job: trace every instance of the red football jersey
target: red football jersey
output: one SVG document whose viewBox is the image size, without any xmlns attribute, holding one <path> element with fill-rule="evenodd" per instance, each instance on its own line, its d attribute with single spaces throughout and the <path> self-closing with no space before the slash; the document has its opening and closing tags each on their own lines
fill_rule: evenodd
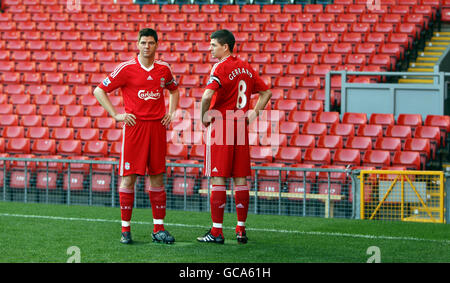
<svg viewBox="0 0 450 283">
<path fill-rule="evenodd" d="M 125 112 L 135 114 L 137 119 L 144 120 L 157 120 L 162 119 L 166 112 L 164 97 L 163 92 L 165 87 L 169 90 L 176 90 L 178 86 L 172 73 L 170 66 L 165 62 L 156 59 L 151 67 L 147 68 L 142 65 L 137 58 L 119 64 L 112 73 L 98 86 L 106 92 L 110 92 L 118 88 L 122 89 Z"/>
<path fill-rule="evenodd" d="M 215 64 L 211 71 L 210 78 L 207 84 L 206 88 L 211 89 L 216 91 L 212 99 L 210 109 L 220 110 L 224 118 L 227 110 L 243 110 L 245 113 L 249 108 L 251 94 L 270 89 L 253 69 L 248 62 L 245 62 L 233 56 L 229 56 Z"/>
</svg>

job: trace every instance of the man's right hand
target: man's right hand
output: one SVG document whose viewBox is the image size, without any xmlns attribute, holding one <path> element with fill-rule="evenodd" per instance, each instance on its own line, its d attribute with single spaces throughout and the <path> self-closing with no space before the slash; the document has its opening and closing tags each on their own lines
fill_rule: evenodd
<svg viewBox="0 0 450 283">
<path fill-rule="evenodd" d="M 113 118 L 118 122 L 123 122 L 129 126 L 134 126 L 136 123 L 136 117 L 134 114 L 128 113 L 122 113 L 120 114 L 116 114 Z"/>
</svg>

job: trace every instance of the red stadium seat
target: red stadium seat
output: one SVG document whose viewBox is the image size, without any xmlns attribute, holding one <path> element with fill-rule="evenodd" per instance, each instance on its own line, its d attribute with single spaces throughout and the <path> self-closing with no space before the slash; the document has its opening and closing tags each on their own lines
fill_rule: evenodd
<svg viewBox="0 0 450 283">
<path fill-rule="evenodd" d="M 372 140 L 370 137 L 356 136 L 352 136 L 347 139 L 347 140 L 345 144 L 345 148 L 347 148 L 358 149 L 360 152 L 363 156 L 365 152 L 372 149 Z"/>
<path fill-rule="evenodd" d="M 62 127 L 66 127 L 67 123 L 66 120 L 66 116 L 52 115 L 50 116 L 45 117 L 44 124 L 44 126 L 52 128 Z"/>
<path fill-rule="evenodd" d="M 353 124 L 358 125 L 367 124 L 368 119 L 367 118 L 367 114 L 365 113 L 355 113 L 347 112 L 343 114 L 342 121 L 344 123 Z"/>
<path fill-rule="evenodd" d="M 333 165 L 344 165 L 359 166 L 360 164 L 360 151 L 357 149 L 351 149 L 347 148 L 343 149 L 342 148 L 338 148 L 335 153 L 333 157 Z"/>
<path fill-rule="evenodd" d="M 342 190 L 344 186 L 347 182 L 347 177 L 345 172 L 320 172 L 317 179 L 318 187 L 318 194 L 329 195 L 327 194 L 334 195 L 342 195 Z M 324 165 L 319 168 L 339 169 L 344 170 L 346 166 L 336 165 Z"/>
<path fill-rule="evenodd" d="M 301 64 L 309 64 L 307 65 L 319 64 L 319 59 L 318 54 L 314 54 L 306 53 L 304 54 L 299 54 L 298 59 L 298 63 Z"/>
<path fill-rule="evenodd" d="M 328 53 L 328 45 L 327 43 L 315 42 L 311 42 L 309 45 L 308 49 L 308 53 L 311 54 L 318 54 L 320 55 Z"/>
<path fill-rule="evenodd" d="M 291 164 L 300 163 L 302 162 L 302 152 L 301 148 L 297 147 L 284 147 L 282 146 L 278 148 L 278 151 L 275 156 L 273 161 L 275 162 L 279 162 L 287 164 Z"/>
<path fill-rule="evenodd" d="M 15 114 L 22 116 L 31 115 L 35 115 L 36 113 L 36 105 L 34 104 L 18 104 L 16 105 Z"/>
<path fill-rule="evenodd" d="M 46 162 L 42 161 L 37 163 L 36 184 L 36 189 L 46 189 L 53 190 L 57 188 L 58 173 L 62 171 L 63 163 L 57 162 Z M 63 158 L 58 155 L 41 155 L 40 158 L 45 159 L 51 159 L 55 160 Z"/>
<path fill-rule="evenodd" d="M 26 163 L 22 161 L 11 161 L 11 170 L 9 187 L 16 189 L 24 189 L 25 187 L 30 188 L 31 184 L 31 176 L 34 172 L 36 167 L 36 162 L 28 162 Z M 13 157 L 24 158 L 35 158 L 35 155 L 31 154 L 18 154 Z M 27 168 L 27 172 L 25 172 L 24 168 Z"/>
<path fill-rule="evenodd" d="M 70 181 L 69 179 L 69 175 L 65 172 L 63 178 L 63 190 L 69 190 L 70 185 L 70 191 L 80 191 L 84 189 L 84 182 L 86 173 L 88 173 L 89 169 L 89 164 L 85 163 L 79 163 L 73 162 L 75 163 L 70 163 Z M 68 159 L 79 160 L 89 160 L 89 157 L 85 156 L 69 156 Z M 64 164 L 64 172 L 67 171 L 68 165 Z"/>
<path fill-rule="evenodd" d="M 47 139 L 43 138 L 41 139 L 34 139 L 33 144 L 31 150 L 33 154 L 42 155 L 54 155 L 56 152 L 56 141 L 53 139 Z"/>
<path fill-rule="evenodd" d="M 315 135 L 309 134 L 293 134 L 291 138 L 289 144 L 291 146 L 300 147 L 302 148 L 315 147 Z"/>
<path fill-rule="evenodd" d="M 102 117 L 108 117 L 109 114 L 107 112 L 102 106 L 98 105 L 93 105 L 91 106 L 87 106 L 86 115 L 87 116 L 89 116 L 93 118 Z"/>
<path fill-rule="evenodd" d="M 92 167 L 93 171 L 91 181 L 92 192 L 107 192 L 111 190 L 111 175 L 110 175 L 114 167 L 110 164 L 93 164 Z M 93 159 L 96 161 L 114 161 L 117 160 L 113 158 L 97 157 Z"/>
<path fill-rule="evenodd" d="M 314 122 L 324 123 L 329 124 L 327 125 L 331 126 L 331 124 L 338 123 L 340 122 L 340 117 L 339 112 L 320 112 L 316 114 Z"/>
<path fill-rule="evenodd" d="M 402 148 L 402 143 L 400 138 L 388 137 L 378 137 L 376 141 L 374 147 L 374 149 L 379 150 L 386 150 L 391 151 L 391 156 L 396 151 L 400 151 Z"/>
<path fill-rule="evenodd" d="M 121 156 L 122 146 L 122 142 L 120 141 L 114 141 L 116 142 L 112 142 L 111 146 L 109 148 L 109 156 L 112 157 L 119 157 Z"/>
<path fill-rule="evenodd" d="M 54 128 L 51 133 L 50 136 L 50 138 L 58 140 L 70 140 L 74 139 L 75 135 L 74 134 L 74 129 L 72 128 L 60 127 L 58 128 Z"/>
<path fill-rule="evenodd" d="M 189 157 L 190 159 L 199 160 L 204 160 L 205 148 L 206 147 L 202 144 L 193 144 L 189 152 Z"/>
<path fill-rule="evenodd" d="M 395 68 L 395 63 L 393 66 L 390 56 L 385 54 L 375 54 L 371 56 L 370 56 L 367 62 L 371 65 L 377 65 L 384 69 L 388 71 L 394 68 Z"/>
<path fill-rule="evenodd" d="M 286 88 L 295 88 L 296 86 L 295 77 L 278 77 L 275 79 L 275 83 L 274 85 L 275 87 Z"/>
<path fill-rule="evenodd" d="M 341 22 L 340 21 L 340 17 L 343 15 L 339 15 L 337 18 L 337 22 L 328 24 L 328 31 L 341 34 L 347 32 L 348 32 L 349 29 L 348 24 Z M 353 21 L 353 19 L 350 20 Z M 340 41 L 339 39 L 338 43 Z"/>
<path fill-rule="evenodd" d="M 272 162 L 273 158 L 272 150 L 271 147 L 261 146 L 251 146 L 250 149 L 250 157 L 252 162 Z"/>
<path fill-rule="evenodd" d="M 6 146 L 5 150 L 7 153 L 24 154 L 29 154 L 31 149 L 31 145 L 30 140 L 29 138 L 10 138 L 7 143 Z"/>
<path fill-rule="evenodd" d="M 41 127 L 40 125 L 38 126 L 31 126 L 27 127 L 27 132 L 25 137 L 32 139 L 48 139 L 50 136 L 50 132 L 48 127 Z"/>
<path fill-rule="evenodd" d="M 1 115 L 12 114 L 14 113 L 13 108 L 13 104 L 1 104 L 0 107 L 0 113 Z"/>
<path fill-rule="evenodd" d="M 258 197 L 262 199 L 273 200 L 276 196 L 270 195 L 275 193 L 279 193 L 281 189 L 282 183 L 280 183 L 278 177 L 281 172 L 281 179 L 283 183 L 285 176 L 285 171 L 269 170 L 270 169 L 265 170 L 258 170 L 258 178 L 260 179 L 258 182 L 258 192 L 261 192 Z M 274 167 L 285 167 L 285 164 L 273 163 L 265 163 L 261 166 Z M 264 195 L 264 193 L 268 193 L 268 195 Z"/>
<path fill-rule="evenodd" d="M 406 114 L 402 113 L 404 114 L 399 114 L 399 116 L 397 118 L 397 125 L 402 125 L 409 126 L 413 129 L 411 130 L 415 130 L 416 127 L 422 126 L 423 122 L 422 121 L 422 115 L 418 114 Z"/>
<path fill-rule="evenodd" d="M 304 100 L 309 99 L 310 95 L 309 94 L 309 90 L 305 89 L 289 89 L 286 96 L 287 99 L 302 100 Z M 302 65 L 301 64 L 302 68 L 307 68 L 306 65 Z M 289 70 L 289 66 L 291 66 L 290 64 L 288 67 L 288 71 Z"/>
<path fill-rule="evenodd" d="M 389 151 L 383 150 L 367 150 L 363 156 L 363 161 L 362 159 L 363 166 L 372 166 L 378 168 L 387 167 L 385 166 L 390 166 L 391 160 L 391 156 Z"/>
<path fill-rule="evenodd" d="M 421 168 L 420 153 L 415 151 L 397 151 L 399 152 L 395 152 L 392 162 L 392 166 L 403 166 L 407 168 L 409 170 L 420 170 Z"/>
<path fill-rule="evenodd" d="M 98 117 L 96 118 L 95 118 L 93 127 L 95 128 L 104 129 L 112 129 L 116 128 L 116 121 L 111 117 Z"/>
<path fill-rule="evenodd" d="M 82 151 L 82 145 L 80 140 L 61 140 L 58 142 L 57 149 L 57 154 L 64 156 L 66 156 L 81 155 Z"/>
<path fill-rule="evenodd" d="M 369 124 L 376 124 L 381 125 L 384 127 L 390 126 L 395 124 L 395 120 L 393 114 L 385 113 L 372 113 L 369 120 Z"/>
<path fill-rule="evenodd" d="M 313 118 L 312 111 L 293 111 L 289 113 L 288 117 L 288 121 L 297 122 L 301 124 L 302 124 L 314 121 L 313 120 Z"/>
<path fill-rule="evenodd" d="M 439 127 L 429 126 L 420 126 L 418 127 L 417 127 L 414 133 L 414 138 L 426 138 L 430 140 L 431 145 L 433 153 L 437 151 L 437 149 L 441 146 L 441 142 L 440 131 Z M 411 137 L 412 136 L 408 136 L 404 139 Z"/>
<path fill-rule="evenodd" d="M 445 147 L 446 143 L 447 133 L 449 133 L 450 131 L 450 116 L 438 115 L 428 115 L 425 119 L 424 124 L 426 126 L 439 127 L 439 128 L 441 132 L 441 137 L 442 143 Z"/>
<path fill-rule="evenodd" d="M 87 140 L 83 148 L 83 154 L 89 156 L 96 157 L 94 156 L 101 157 L 106 157 L 108 153 L 108 145 L 106 141 L 96 140 Z"/>
<path fill-rule="evenodd" d="M 339 149 L 343 147 L 343 140 L 342 136 L 332 135 L 321 135 L 323 136 L 319 136 L 317 142 L 317 147 L 320 148 L 328 148 L 330 149 L 332 154 L 334 153 L 336 149 Z"/>
<path fill-rule="evenodd" d="M 78 128 L 90 128 L 91 126 L 91 119 L 90 117 L 82 116 L 75 116 L 69 118 L 68 125 L 69 127 Z"/>
<path fill-rule="evenodd" d="M 94 96 L 85 94 L 87 95 L 82 95 L 79 100 L 80 104 L 81 105 L 86 107 L 93 106 L 99 106 L 99 104 L 97 100 Z M 74 92 L 78 91 L 75 88 Z M 77 93 L 76 94 L 77 96 Z"/>
<path fill-rule="evenodd" d="M 336 123 L 331 125 L 329 133 L 331 135 L 339 135 L 344 136 L 344 140 L 346 141 L 346 137 L 354 136 L 355 132 L 355 129 L 353 124 L 340 123 Z"/>
<path fill-rule="evenodd" d="M 99 129 L 95 128 L 79 128 L 75 136 L 75 138 L 83 141 L 90 141 L 95 140 L 93 141 L 99 140 Z"/>
<path fill-rule="evenodd" d="M 327 148 L 306 148 L 304 156 L 303 163 L 308 164 L 313 164 L 317 166 L 325 165 L 329 165 L 331 162 L 331 153 L 329 149 Z"/>
<path fill-rule="evenodd" d="M 60 95 L 56 95 L 55 98 L 55 103 L 58 105 L 73 105 L 77 104 L 76 101 L 77 101 L 77 97 L 75 95 L 71 94 L 64 94 Z"/>
<path fill-rule="evenodd" d="M 69 117 L 80 116 L 84 116 L 84 109 L 82 105 L 76 105 L 72 104 L 66 105 L 62 104 L 64 105 L 62 108 L 62 115 Z"/>
<path fill-rule="evenodd" d="M 373 124 L 363 124 L 362 126 L 361 124 L 357 131 L 357 136 L 363 136 L 372 138 L 373 141 L 375 141 L 377 137 L 382 137 L 383 135 L 383 128 L 381 125 Z"/>
<path fill-rule="evenodd" d="M 300 104 L 299 110 L 304 111 L 310 111 L 314 113 L 312 114 L 316 114 L 323 111 L 324 108 L 323 103 L 324 105 L 323 101 L 317 100 L 302 100 Z"/>
<path fill-rule="evenodd" d="M 181 144 L 176 144 L 168 143 L 167 146 L 167 158 L 170 159 L 183 159 L 183 160 L 187 159 L 188 153 L 187 145 Z"/>
<path fill-rule="evenodd" d="M 308 68 L 306 64 L 290 64 L 287 66 L 286 73 L 287 75 L 292 76 L 298 77 L 307 76 L 308 74 Z M 281 69 L 279 73 L 282 74 L 282 66 L 280 63 Z"/>
<path fill-rule="evenodd" d="M 2 137 L 9 139 L 12 138 L 24 138 L 25 136 L 25 131 L 23 126 L 7 126 L 6 128 L 5 126 L 2 132 Z"/>
<path fill-rule="evenodd" d="M 323 123 L 319 123 L 310 122 L 306 123 L 305 123 L 301 131 L 302 134 L 313 135 L 318 136 L 327 134 L 327 124 Z"/>
<path fill-rule="evenodd" d="M 327 64 L 334 68 L 337 66 L 342 65 L 343 59 L 343 57 L 338 53 L 331 53 L 329 54 L 322 54 L 321 61 L 322 64 Z M 334 47 L 334 44 L 333 45 Z"/>
<path fill-rule="evenodd" d="M 19 124 L 20 126 L 29 127 L 40 127 L 42 124 L 42 116 L 40 115 L 25 115 L 21 117 Z"/>
<path fill-rule="evenodd" d="M 200 171 L 198 167 L 177 167 L 173 166 L 173 189 L 172 193 L 175 195 L 187 196 L 191 196 L 194 194 L 195 180 L 198 175 Z M 199 161 L 195 160 L 177 160 L 173 163 L 186 164 L 199 164 Z M 185 179 L 184 174 L 186 170 L 186 177 Z"/>
<path fill-rule="evenodd" d="M 105 141 L 112 142 L 121 141 L 122 139 L 122 134 L 123 130 L 119 129 L 107 129 L 103 132 L 102 139 L 103 140 L 107 140 Z"/>
<path fill-rule="evenodd" d="M 408 138 L 410 139 L 406 139 L 404 147 L 405 152 L 406 151 L 415 151 L 420 152 L 421 158 L 421 163 L 422 165 L 426 165 L 427 161 L 432 157 L 434 160 L 435 156 L 432 156 L 430 140 L 429 139 L 421 138 Z"/>
<path fill-rule="evenodd" d="M 289 111 L 296 111 L 298 106 L 298 104 L 296 100 L 282 100 L 284 99 L 275 101 L 274 108 L 273 108 L 274 110 Z"/>
<path fill-rule="evenodd" d="M 290 171 L 287 173 L 288 179 L 287 178 L 288 184 L 288 192 L 294 194 L 301 194 L 300 196 L 289 199 L 298 200 L 302 200 L 304 196 L 303 194 L 310 194 L 312 191 L 312 187 L 314 183 L 315 185 L 316 179 L 316 173 L 313 171 L 302 171 Z M 289 166 L 290 167 L 297 168 L 312 169 L 316 167 L 312 164 L 294 164 Z"/>
<path fill-rule="evenodd" d="M 402 142 L 404 142 L 406 138 L 408 138 L 412 137 L 412 131 L 410 126 L 396 125 L 390 125 L 386 130 L 385 136 L 390 137 L 397 137 L 402 139 Z"/>
</svg>

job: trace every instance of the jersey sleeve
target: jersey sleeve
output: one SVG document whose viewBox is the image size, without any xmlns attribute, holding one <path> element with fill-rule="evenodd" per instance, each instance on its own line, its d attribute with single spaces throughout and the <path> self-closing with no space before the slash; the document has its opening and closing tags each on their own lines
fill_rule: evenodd
<svg viewBox="0 0 450 283">
<path fill-rule="evenodd" d="M 219 65 L 217 64 L 212 68 L 209 79 L 206 85 L 206 89 L 217 90 L 222 87 L 222 77 L 220 74 L 220 68 L 218 68 Z"/>
<path fill-rule="evenodd" d="M 116 69 L 103 80 L 98 86 L 98 87 L 102 89 L 106 92 L 108 93 L 112 91 L 125 85 L 126 79 L 126 71 L 122 69 L 120 64 Z"/>
</svg>

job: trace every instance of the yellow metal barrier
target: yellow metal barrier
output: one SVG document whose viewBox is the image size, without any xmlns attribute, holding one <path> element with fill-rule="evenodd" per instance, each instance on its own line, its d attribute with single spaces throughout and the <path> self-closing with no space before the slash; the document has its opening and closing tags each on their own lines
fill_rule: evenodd
<svg viewBox="0 0 450 283">
<path fill-rule="evenodd" d="M 360 174 L 360 219 L 398 220 L 405 221 L 425 222 L 444 223 L 444 176 L 443 172 L 437 171 L 400 171 L 378 170 L 362 170 Z"/>
</svg>

